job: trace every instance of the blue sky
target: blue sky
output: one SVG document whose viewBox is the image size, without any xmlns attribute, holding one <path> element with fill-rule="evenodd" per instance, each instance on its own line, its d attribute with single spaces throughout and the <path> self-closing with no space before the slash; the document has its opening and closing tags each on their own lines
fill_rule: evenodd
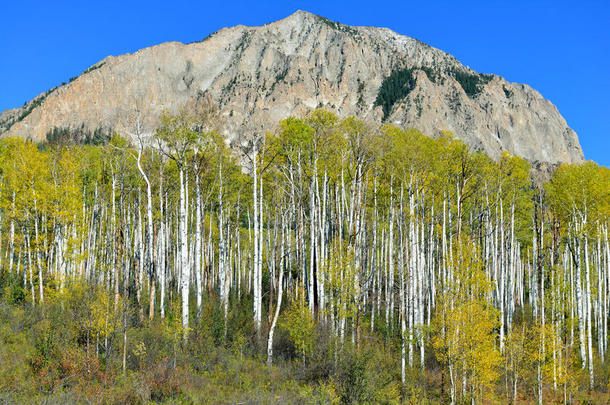
<svg viewBox="0 0 610 405">
<path fill-rule="evenodd" d="M 286 17 L 297 9 L 303 9 L 349 25 L 386 26 L 401 34 L 411 36 L 454 55 L 463 63 L 480 72 L 496 73 L 511 81 L 529 84 L 554 103 L 572 128 L 577 132 L 586 157 L 610 167 L 610 0 L 554 1 L 454 1 L 403 1 L 389 2 L 371 1 L 247 2 L 234 0 L 221 2 L 147 1 L 72 2 L 58 1 L 3 2 L 0 8 L 0 110 L 16 107 L 40 93 L 78 74 L 107 55 L 117 55 L 171 40 L 186 42 L 195 41 L 220 28 L 239 24 L 259 25 Z"/>
</svg>

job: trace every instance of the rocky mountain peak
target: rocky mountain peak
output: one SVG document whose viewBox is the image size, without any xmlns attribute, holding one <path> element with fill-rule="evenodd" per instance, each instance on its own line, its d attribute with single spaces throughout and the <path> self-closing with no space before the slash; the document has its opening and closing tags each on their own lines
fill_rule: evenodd
<svg viewBox="0 0 610 405">
<path fill-rule="evenodd" d="M 153 131 L 162 110 L 175 110 L 204 93 L 213 99 L 225 119 L 222 131 L 229 141 L 250 131 L 254 127 L 271 131 L 281 119 L 294 115 L 300 116 L 317 107 L 327 108 L 341 116 L 356 115 L 373 123 L 389 122 L 404 127 L 416 127 L 429 136 L 437 136 L 443 131 L 450 131 L 474 148 L 483 150 L 494 158 L 507 151 L 533 161 L 553 163 L 583 161 L 583 155 L 577 137 L 554 106 L 529 86 L 509 82 L 496 75 L 480 74 L 466 67 L 449 54 L 386 28 L 349 26 L 300 10 L 284 19 L 258 27 L 237 26 L 220 30 L 201 41 L 189 44 L 170 42 L 143 49 L 137 52 L 103 59 L 66 84 L 52 89 L 18 108 L 0 114 L 0 135 L 18 136 L 42 141 L 53 128 L 88 131 L 120 131 L 127 127 L 135 109 L 139 110 L 147 130 Z"/>
</svg>

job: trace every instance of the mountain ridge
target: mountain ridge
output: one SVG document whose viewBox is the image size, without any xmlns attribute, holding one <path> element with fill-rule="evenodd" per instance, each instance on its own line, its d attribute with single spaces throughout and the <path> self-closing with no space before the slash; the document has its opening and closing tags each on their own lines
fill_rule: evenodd
<svg viewBox="0 0 610 405">
<path fill-rule="evenodd" d="M 199 41 L 191 43 L 167 42 L 122 55 L 105 57 L 69 82 L 39 95 L 21 107 L 0 113 L 0 136 L 18 136 L 41 142 L 52 128 L 85 128 L 90 131 L 100 128 L 122 132 L 128 125 L 134 109 L 141 111 L 146 130 L 152 131 L 162 110 L 175 111 L 200 94 L 208 94 L 218 105 L 225 122 L 221 130 L 230 143 L 246 132 L 271 129 L 282 119 L 292 115 L 303 115 L 313 108 L 326 107 L 341 116 L 356 115 L 374 123 L 388 122 L 404 127 L 416 127 L 429 136 L 436 136 L 446 129 L 470 145 L 496 158 L 504 151 L 535 161 L 552 163 L 581 162 L 584 158 L 577 136 L 567 125 L 555 106 L 528 85 L 512 83 L 497 75 L 482 75 L 462 64 L 453 56 L 413 38 L 401 35 L 387 28 L 349 26 L 300 10 L 285 18 L 256 28 L 240 25 L 219 30 Z M 384 106 L 379 103 L 380 91 L 390 78 L 402 73 L 397 79 L 399 90 Z"/>
</svg>

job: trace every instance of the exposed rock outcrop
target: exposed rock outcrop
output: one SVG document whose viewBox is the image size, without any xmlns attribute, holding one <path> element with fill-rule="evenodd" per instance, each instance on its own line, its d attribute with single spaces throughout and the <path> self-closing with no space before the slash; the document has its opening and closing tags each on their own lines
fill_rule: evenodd
<svg viewBox="0 0 610 405">
<path fill-rule="evenodd" d="M 199 94 L 206 93 L 217 103 L 226 123 L 222 131 L 231 140 L 246 128 L 271 128 L 288 115 L 301 115 L 314 108 L 322 106 L 333 110 L 341 116 L 356 115 L 375 122 L 391 122 L 403 127 L 417 127 L 429 136 L 436 136 L 443 130 L 451 131 L 468 144 L 495 157 L 505 150 L 530 160 L 553 163 L 583 161 L 583 155 L 577 136 L 568 126 L 553 104 L 527 85 L 511 83 L 496 75 L 480 75 L 464 66 L 450 55 L 416 40 L 383 28 L 346 26 L 306 12 L 299 11 L 285 19 L 259 27 L 238 26 L 222 29 L 200 42 L 188 44 L 169 42 L 132 53 L 103 59 L 74 80 L 39 96 L 22 107 L 3 112 L 0 116 L 0 135 L 19 136 L 41 141 L 52 128 L 120 129 L 126 126 L 134 110 L 138 108 L 146 128 L 153 130 L 162 109 L 176 110 Z M 395 78 L 400 91 L 390 91 L 384 107 L 378 97 L 381 88 L 390 89 L 388 78 Z"/>
</svg>

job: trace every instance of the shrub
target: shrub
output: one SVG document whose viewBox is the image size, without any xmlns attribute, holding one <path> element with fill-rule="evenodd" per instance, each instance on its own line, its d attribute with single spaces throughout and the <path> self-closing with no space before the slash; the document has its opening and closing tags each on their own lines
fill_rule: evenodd
<svg viewBox="0 0 610 405">
<path fill-rule="evenodd" d="M 19 284 L 13 283 L 5 288 L 4 298 L 9 305 L 19 306 L 25 302 L 26 296 L 25 291 Z"/>
<path fill-rule="evenodd" d="M 296 299 L 289 309 L 285 312 L 279 326 L 285 329 L 288 333 L 297 353 L 305 360 L 308 355 L 312 352 L 315 334 L 315 326 L 312 314 L 306 304 L 304 299 Z"/>
</svg>

